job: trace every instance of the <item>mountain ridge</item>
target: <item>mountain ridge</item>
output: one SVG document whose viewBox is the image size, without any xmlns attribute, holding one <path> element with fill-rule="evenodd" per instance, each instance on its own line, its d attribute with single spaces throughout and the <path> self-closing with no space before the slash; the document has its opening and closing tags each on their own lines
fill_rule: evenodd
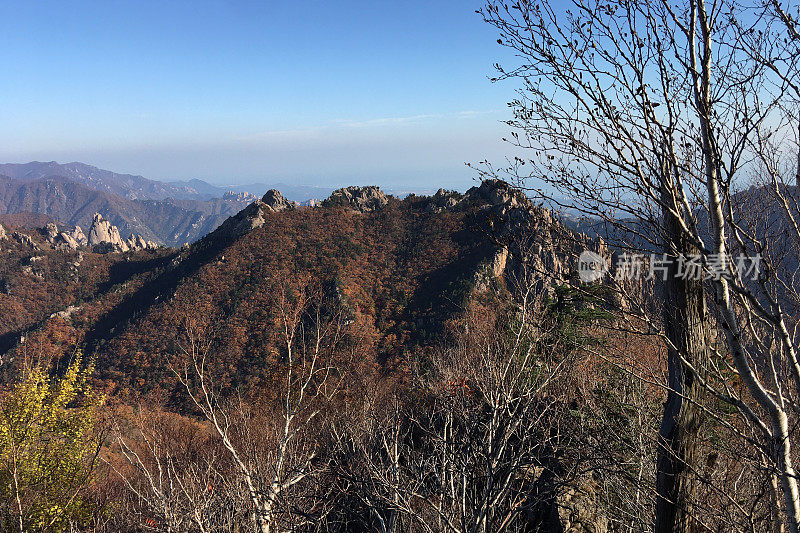
<svg viewBox="0 0 800 533">
<path fill-rule="evenodd" d="M 577 248 L 591 245 L 590 241 L 575 237 L 554 218 L 499 181 L 472 188 L 467 194 L 443 191 L 429 197 L 410 196 L 402 200 L 382 193 L 377 187 L 350 187 L 332 195 L 336 200 L 314 208 L 298 208 L 274 190 L 246 207 L 198 242 L 180 249 L 143 250 L 99 258 L 92 252 L 47 251 L 43 242 L 35 253 L 43 257 L 31 268 L 23 240 L 10 240 L 19 263 L 6 268 L 11 278 L 5 283 L 12 288 L 49 283 L 48 265 L 60 263 L 62 254 L 77 253 L 106 266 L 101 278 L 87 283 L 94 293 L 81 301 L 62 300 L 61 306 L 42 309 L 40 326 L 28 336 L 40 346 L 49 345 L 52 334 L 59 338 L 57 346 L 80 344 L 97 362 L 101 376 L 125 390 L 170 385 L 167 362 L 186 323 L 206 324 L 232 368 L 231 380 L 252 385 L 271 350 L 276 290 L 309 282 L 346 308 L 348 335 L 372 358 L 363 364 L 402 365 L 407 353 L 428 347 L 448 331 L 450 321 L 462 314 L 469 300 L 509 290 L 521 274 L 540 276 L 539 289 L 547 293 L 558 283 L 569 283 Z M 530 232 L 539 246 L 514 244 L 516 234 Z M 46 318 L 71 306 L 81 307 L 66 320 Z M 19 328 L 6 333 L 6 347 L 21 335 Z M 92 274 L 79 266 L 74 269 L 76 280 Z M 552 283 L 541 273 L 523 270 L 532 267 L 548 271 Z M 42 275 L 41 281 L 31 284 L 30 275 Z"/>
<path fill-rule="evenodd" d="M 214 198 L 207 200 L 179 199 L 154 200 L 148 199 L 128 199 L 112 193 L 96 190 L 69 178 L 53 177 L 30 179 L 16 179 L 0 176 L 0 213 L 5 215 L 26 212 L 46 215 L 67 225 L 89 227 L 95 212 L 99 213 L 110 220 L 125 235 L 140 234 L 146 239 L 173 246 L 196 240 L 214 229 L 226 219 L 246 206 L 250 202 L 233 197 L 228 199 Z"/>
</svg>

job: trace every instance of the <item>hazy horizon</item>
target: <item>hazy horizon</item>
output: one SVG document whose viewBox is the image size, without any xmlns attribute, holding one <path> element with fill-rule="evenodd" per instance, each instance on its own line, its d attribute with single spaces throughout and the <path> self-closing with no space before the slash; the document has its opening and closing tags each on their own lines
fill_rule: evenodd
<svg viewBox="0 0 800 533">
<path fill-rule="evenodd" d="M 427 5 L 401 6 L 388 2 L 305 3 L 301 6 L 272 3 L 210 1 L 198 3 L 115 2 L 110 4 L 12 3 L 0 6 L 0 41 L 7 52 L 0 59 L 0 66 L 12 82 L 0 87 L 0 162 L 79 161 L 114 171 L 165 181 L 199 179 L 218 185 L 281 182 L 317 186 L 369 183 L 395 188 L 468 187 L 476 176 L 463 163 L 501 159 L 509 150 L 502 142 L 508 111 L 503 103 L 514 97 L 512 87 L 489 83 L 493 64 L 504 54 L 493 32 L 474 11 L 482 2 L 439 1 Z"/>
</svg>

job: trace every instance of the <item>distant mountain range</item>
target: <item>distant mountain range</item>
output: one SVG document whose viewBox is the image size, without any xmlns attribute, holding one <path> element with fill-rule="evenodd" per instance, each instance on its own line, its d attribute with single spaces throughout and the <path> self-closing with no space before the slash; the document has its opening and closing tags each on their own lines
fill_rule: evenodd
<svg viewBox="0 0 800 533">
<path fill-rule="evenodd" d="M 170 198 L 179 199 L 205 200 L 222 197 L 227 191 L 246 192 L 259 196 L 271 189 L 279 189 L 286 198 L 293 201 L 302 202 L 312 199 L 321 199 L 327 197 L 336 187 L 321 187 L 298 185 L 283 183 L 254 183 L 242 185 L 214 185 L 199 179 L 166 182 L 147 179 L 140 175 L 122 174 L 98 168 L 84 163 L 76 162 L 61 164 L 54 161 L 46 162 L 35 161 L 21 164 L 12 163 L 0 164 L 0 175 L 15 179 L 30 180 L 55 177 L 65 178 L 82 184 L 91 189 L 110 193 L 132 200 L 164 200 Z"/>
<path fill-rule="evenodd" d="M 214 185 L 198 179 L 168 182 L 151 180 L 138 175 L 116 173 L 79 162 L 63 164 L 52 161 L 17 164 L 0 164 L 0 215 L 28 213 L 46 216 L 65 224 L 89 227 L 94 212 L 99 212 L 117 226 L 123 235 L 140 234 L 147 239 L 171 246 L 176 246 L 199 239 L 217 227 L 230 216 L 237 213 L 254 199 L 253 195 L 262 196 L 268 189 L 277 188 L 289 199 L 301 203 L 311 200 L 328 197 L 333 188 L 290 185 L 281 183 L 270 185 L 261 183 L 226 187 Z M 225 194 L 231 191 L 250 194 Z"/>
<path fill-rule="evenodd" d="M 34 162 L 22 164 L 0 164 L 0 175 L 17 180 L 35 180 L 43 178 L 64 178 L 81 184 L 91 189 L 116 195 L 131 200 L 163 200 L 168 198 L 185 199 L 198 199 L 199 194 L 187 186 L 178 186 L 162 182 L 147 179 L 139 175 L 120 174 L 78 162 L 60 164 L 54 161 L 48 162 Z"/>
<path fill-rule="evenodd" d="M 85 229 L 89 227 L 94 213 L 100 213 L 118 227 L 123 235 L 140 234 L 147 239 L 172 246 L 195 241 L 214 229 L 231 215 L 236 213 L 248 204 L 248 200 L 215 198 L 207 200 L 179 199 L 168 198 L 163 200 L 139 199 L 133 200 L 111 193 L 93 189 L 64 177 L 51 177 L 28 180 L 0 177 L 0 214 L 33 213 L 45 215 L 67 225 L 78 225 Z"/>
<path fill-rule="evenodd" d="M 214 185 L 198 179 L 194 179 L 186 181 L 172 181 L 167 184 L 177 188 L 195 191 L 200 195 L 205 195 L 209 197 L 221 197 L 224 193 L 229 191 L 249 193 L 260 197 L 270 189 L 279 190 L 287 199 L 301 203 L 314 199 L 320 200 L 328 197 L 335 188 L 299 185 L 294 185 L 281 182 L 269 184 L 265 183 L 255 183 L 240 185 L 234 185 L 222 186 Z"/>
</svg>

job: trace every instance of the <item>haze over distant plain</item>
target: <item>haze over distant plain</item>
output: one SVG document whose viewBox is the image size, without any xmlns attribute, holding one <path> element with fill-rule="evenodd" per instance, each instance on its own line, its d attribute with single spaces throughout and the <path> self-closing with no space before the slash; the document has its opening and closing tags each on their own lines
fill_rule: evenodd
<svg viewBox="0 0 800 533">
<path fill-rule="evenodd" d="M 8 2 L 0 5 L 0 66 L 7 81 L 0 85 L 0 162 L 21 162 L 33 160 L 81 161 L 112 170 L 166 180 L 198 178 L 217 184 L 280 181 L 326 186 L 369 182 L 388 187 L 427 188 L 439 186 L 466 188 L 476 176 L 463 163 L 501 159 L 510 149 L 500 140 L 508 131 L 501 121 L 510 117 L 505 102 L 514 97 L 512 86 L 489 83 L 493 63 L 504 58 L 493 31 L 474 12 L 482 3 L 471 1 L 396 2 L 392 1 L 296 2 L 219 2 Z"/>
</svg>

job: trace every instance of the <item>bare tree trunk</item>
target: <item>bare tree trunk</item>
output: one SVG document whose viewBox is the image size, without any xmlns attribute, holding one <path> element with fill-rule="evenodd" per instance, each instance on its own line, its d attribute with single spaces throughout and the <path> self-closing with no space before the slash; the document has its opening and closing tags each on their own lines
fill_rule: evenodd
<svg viewBox="0 0 800 533">
<path fill-rule="evenodd" d="M 676 260 L 669 261 L 667 278 L 663 285 L 665 333 L 671 344 L 668 348 L 668 395 L 660 428 L 657 461 L 655 529 L 656 533 L 687 533 L 696 531 L 693 515 L 693 503 L 696 482 L 693 470 L 697 461 L 697 434 L 702 421 L 700 409 L 696 403 L 701 393 L 701 386 L 683 362 L 682 357 L 696 369 L 701 367 L 703 359 L 707 356 L 707 345 L 709 337 L 708 319 L 703 286 L 704 281 L 678 277 Z M 673 215 L 665 212 L 664 219 L 668 238 L 664 248 L 670 257 L 677 253 L 690 254 L 692 249 L 679 237 L 680 229 Z"/>
</svg>

